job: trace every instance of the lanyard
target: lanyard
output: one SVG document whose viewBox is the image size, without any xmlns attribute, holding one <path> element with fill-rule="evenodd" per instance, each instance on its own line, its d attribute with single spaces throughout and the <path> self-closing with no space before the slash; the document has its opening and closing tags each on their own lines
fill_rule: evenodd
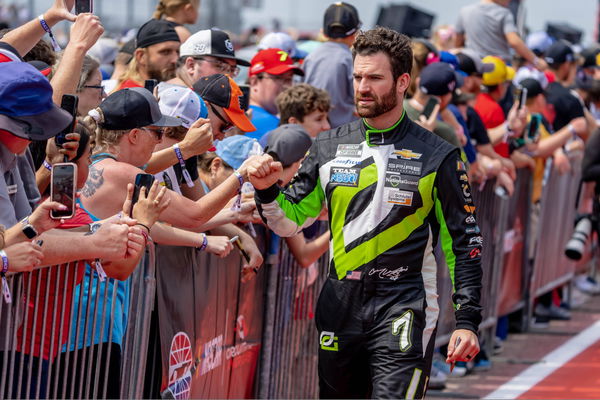
<svg viewBox="0 0 600 400">
<path fill-rule="evenodd" d="M 194 184 L 188 171 L 186 168 L 185 162 L 178 144 L 175 144 L 171 147 L 173 147 L 175 153 L 182 171 L 182 173 L 188 187 L 194 187 Z"/>
</svg>

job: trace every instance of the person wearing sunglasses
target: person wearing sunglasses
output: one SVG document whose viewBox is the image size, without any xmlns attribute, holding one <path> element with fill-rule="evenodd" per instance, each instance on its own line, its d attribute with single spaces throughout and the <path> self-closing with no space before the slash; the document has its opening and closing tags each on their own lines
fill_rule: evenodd
<svg viewBox="0 0 600 400">
<path fill-rule="evenodd" d="M 248 61 L 236 57 L 232 42 L 226 32 L 216 29 L 200 30 L 192 35 L 180 46 L 180 58 L 178 64 L 177 77 L 171 80 L 167 83 L 190 87 L 194 85 L 200 78 L 215 74 L 223 74 L 233 78 L 237 77 L 240 71 L 240 66 L 246 67 L 251 65 Z"/>
</svg>

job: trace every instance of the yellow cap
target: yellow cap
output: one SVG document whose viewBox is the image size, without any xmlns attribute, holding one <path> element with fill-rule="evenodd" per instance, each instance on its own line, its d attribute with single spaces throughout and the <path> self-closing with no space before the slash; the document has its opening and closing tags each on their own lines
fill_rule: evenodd
<svg viewBox="0 0 600 400">
<path fill-rule="evenodd" d="M 494 69 L 490 72 L 483 74 L 482 84 L 488 86 L 493 86 L 498 85 L 506 81 L 510 81 L 514 78 L 515 74 L 515 70 L 511 67 L 506 65 L 506 64 L 501 58 L 493 56 L 487 56 L 482 59 L 482 63 L 489 63 L 494 65 Z"/>
</svg>

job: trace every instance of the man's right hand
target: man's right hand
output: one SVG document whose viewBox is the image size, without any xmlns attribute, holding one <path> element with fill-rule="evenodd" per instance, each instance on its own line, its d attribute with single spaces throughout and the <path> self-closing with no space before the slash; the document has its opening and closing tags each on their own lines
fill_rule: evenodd
<svg viewBox="0 0 600 400">
<path fill-rule="evenodd" d="M 18 272 L 25 272 L 33 270 L 33 268 L 41 265 L 41 261 L 43 258 L 43 253 L 41 247 L 37 244 L 27 241 L 29 242 L 21 242 L 7 247 L 3 249 L 8 257 L 10 266 L 9 272 L 17 273 Z"/>
<path fill-rule="evenodd" d="M 97 41 L 101 37 L 104 32 L 104 29 L 101 24 L 98 16 L 88 13 L 83 13 L 78 15 L 71 29 L 71 33 L 69 45 L 79 46 L 87 52 Z"/>
<path fill-rule="evenodd" d="M 193 156 L 202 154 L 204 153 L 213 146 L 213 135 L 209 119 L 199 118 L 191 126 L 186 134 L 184 139 L 180 142 L 179 146 L 181 150 L 183 158 L 187 159 Z"/>
<path fill-rule="evenodd" d="M 276 183 L 280 179 L 283 168 L 281 162 L 275 162 L 270 155 L 264 155 L 260 156 L 255 156 L 246 160 L 240 169 L 244 168 L 244 171 L 249 182 L 253 185 L 255 189 L 265 189 Z"/>
<path fill-rule="evenodd" d="M 97 254 L 93 255 L 94 258 L 101 258 L 108 261 L 115 261 L 124 259 L 126 257 L 128 242 L 129 226 L 120 222 L 119 220 L 110 219 L 103 222 L 100 228 L 92 235 L 94 244 Z"/>
</svg>

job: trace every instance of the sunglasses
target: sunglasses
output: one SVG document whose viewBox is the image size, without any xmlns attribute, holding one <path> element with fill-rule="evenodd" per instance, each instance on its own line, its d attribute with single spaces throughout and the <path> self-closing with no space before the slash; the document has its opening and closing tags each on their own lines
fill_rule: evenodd
<svg viewBox="0 0 600 400">
<path fill-rule="evenodd" d="M 153 133 L 156 136 L 157 140 L 161 140 L 164 134 L 164 129 L 162 128 L 150 128 L 144 127 L 140 129 Z"/>
<path fill-rule="evenodd" d="M 223 123 L 224 124 L 221 130 L 224 132 L 232 128 L 233 128 L 234 125 L 230 122 L 225 119 L 216 109 L 211 103 L 208 103 L 212 111 Z"/>
</svg>

